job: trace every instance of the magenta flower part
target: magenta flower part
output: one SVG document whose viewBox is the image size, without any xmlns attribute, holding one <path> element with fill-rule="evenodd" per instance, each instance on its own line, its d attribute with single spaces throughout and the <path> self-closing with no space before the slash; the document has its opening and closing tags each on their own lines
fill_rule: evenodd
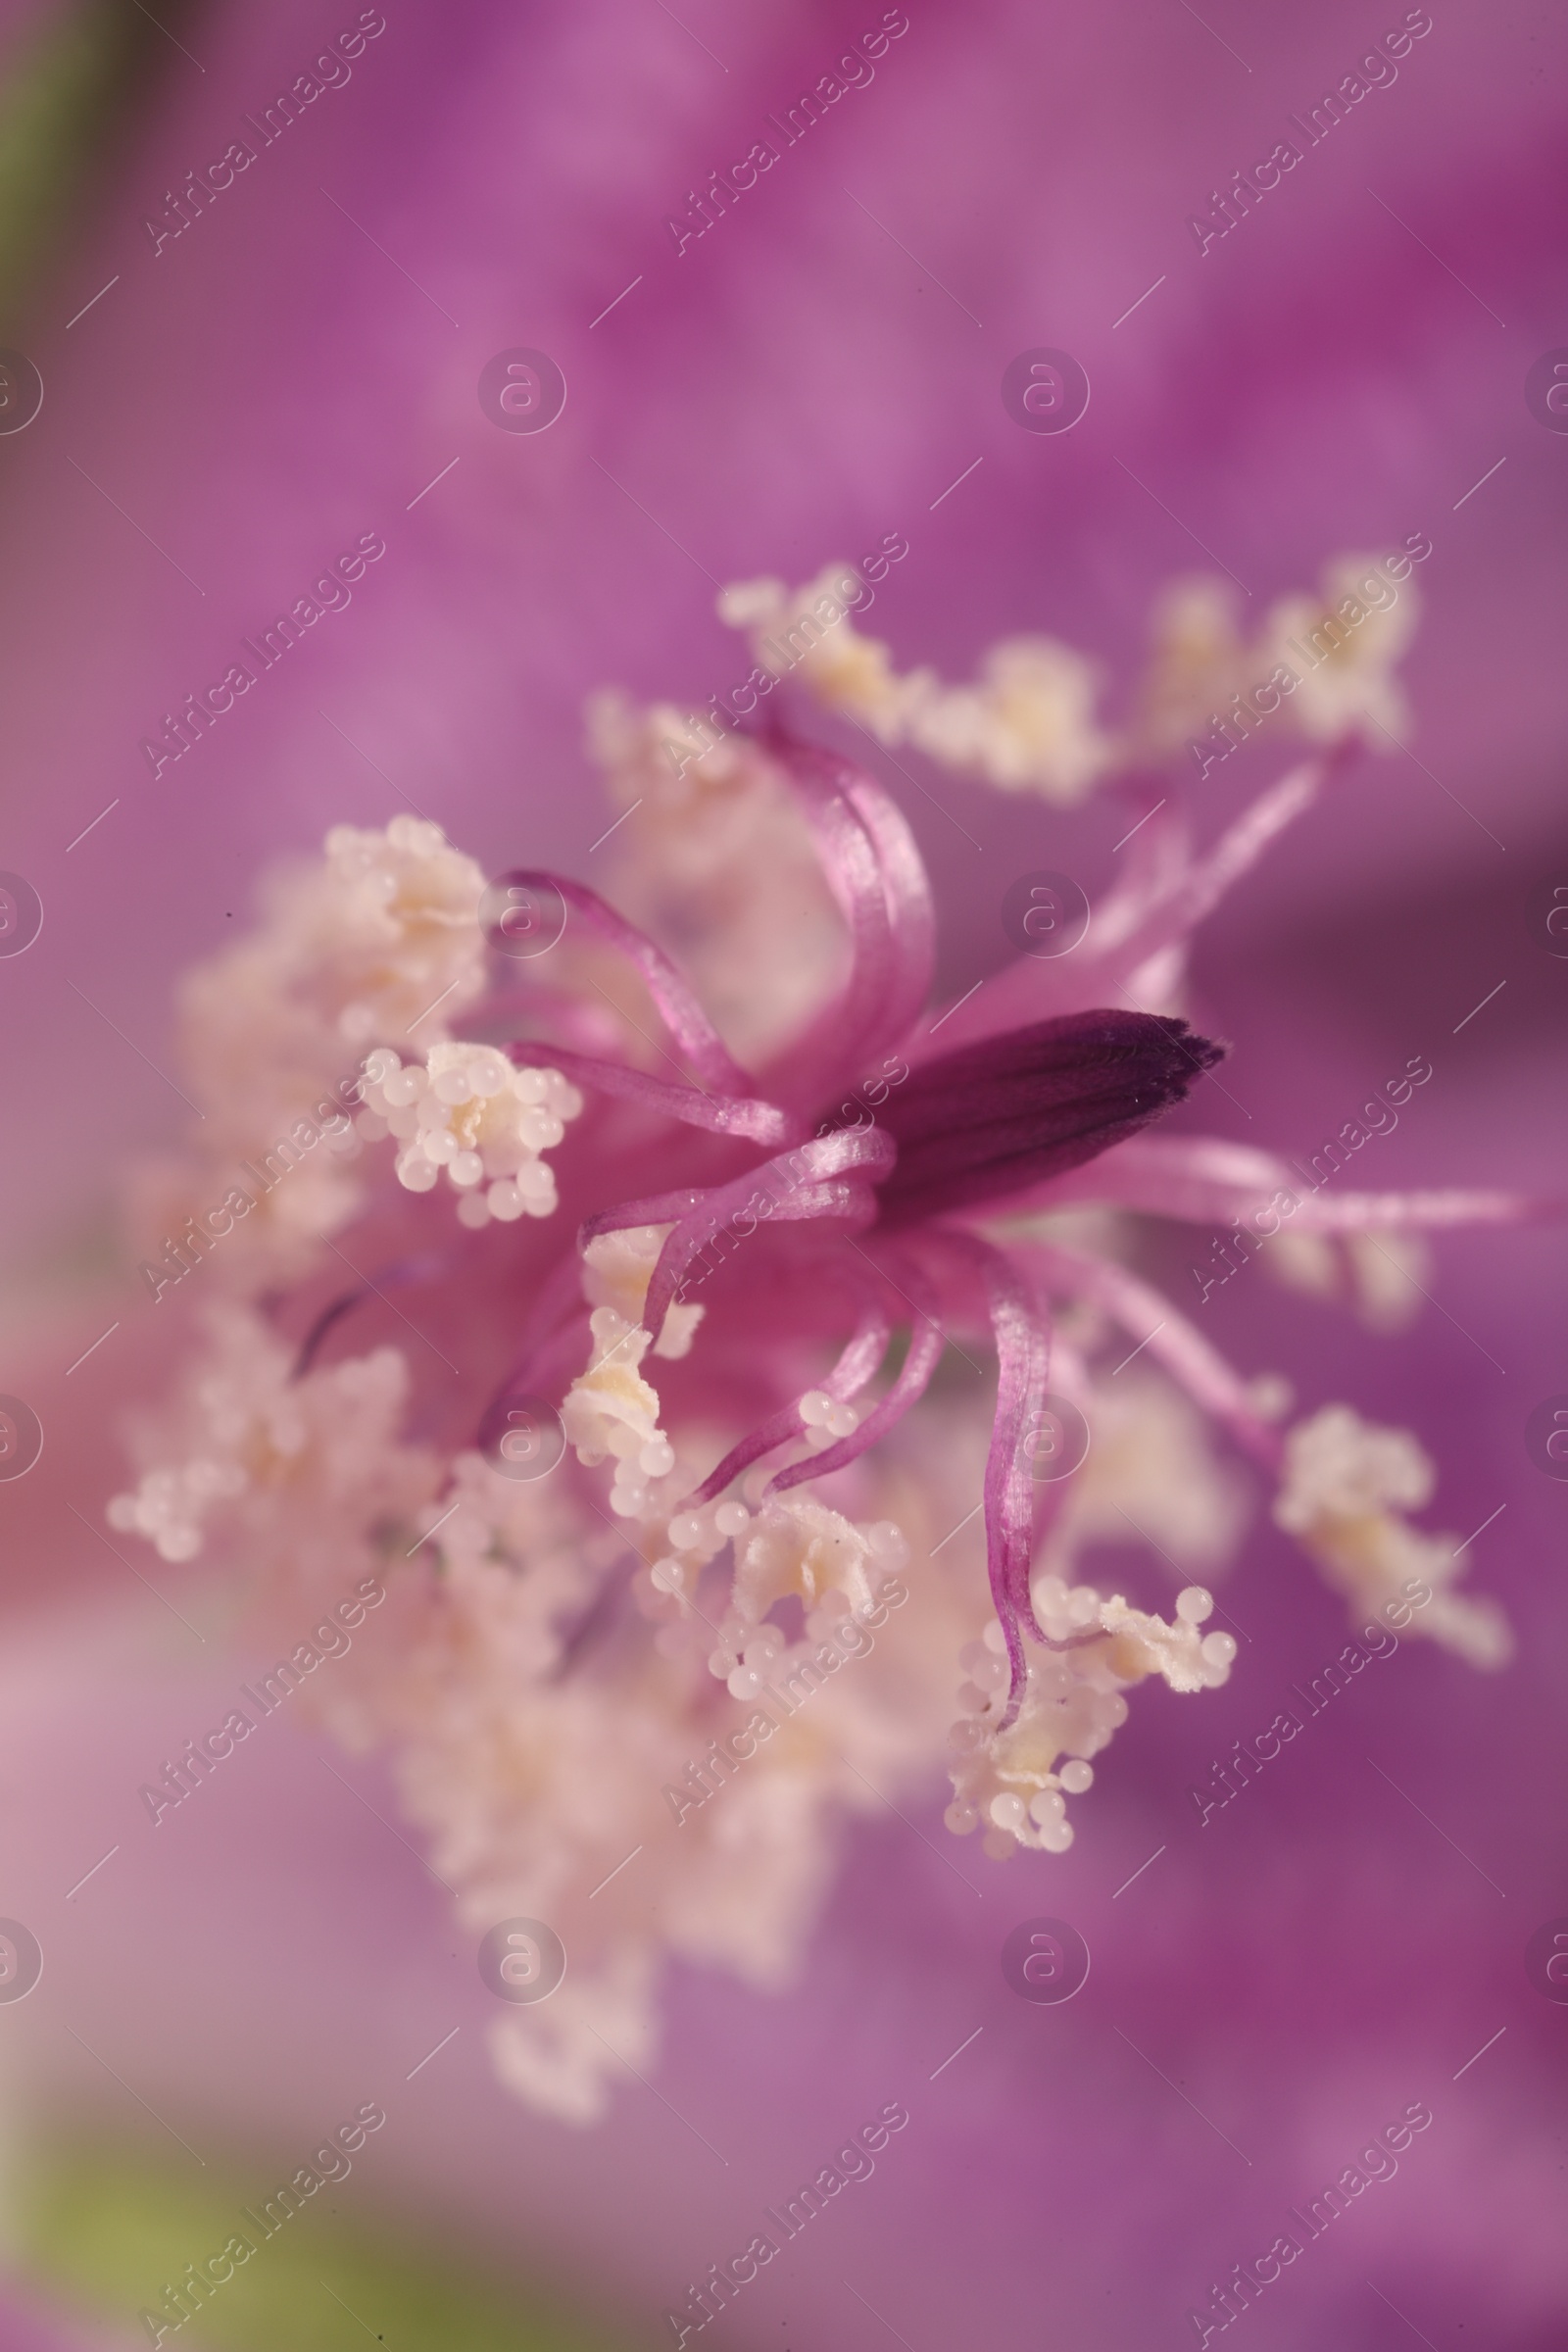
<svg viewBox="0 0 1568 2352">
<path fill-rule="evenodd" d="M 1183 1019 L 1105 1009 L 1059 1017 L 979 1042 L 921 1065 L 887 1106 L 886 1122 L 899 1148 L 899 1160 L 879 1188 L 881 1218 L 890 1226 L 976 1206 L 1082 1165 L 1142 1129 L 1186 1095 L 1192 1082 L 1222 1057 L 1223 1049 L 1195 1036 Z"/>
<path fill-rule="evenodd" d="M 652 2052 L 659 1966 L 673 1953 L 777 1982 L 797 1958 L 843 1822 L 870 1788 L 916 1801 L 947 1772 L 946 1826 L 994 1857 L 1058 1853 L 1140 1683 L 1195 1696 L 1229 1680 L 1238 1651 L 1197 1571 L 1219 1572 L 1240 1529 L 1229 1448 L 1267 1479 L 1275 1517 L 1349 1607 L 1492 1668 L 1509 1649 L 1501 1613 L 1463 1589 L 1465 1547 L 1415 1523 L 1436 1476 L 1414 1436 L 1327 1399 L 1293 1417 L 1289 1382 L 1233 1368 L 1199 1318 L 1147 1272 L 1152 1235 L 1224 1219 L 1269 1278 L 1411 1283 L 1421 1232 L 1549 1209 L 1486 1187 L 1379 1193 L 1312 1183 L 1265 1148 L 1154 1129 L 1223 1055 L 1185 1010 L 1191 932 L 1323 791 L 1339 790 L 1392 693 L 1404 620 L 1348 639 L 1341 677 L 1294 712 L 1309 751 L 1202 849 L 1161 756 L 1240 658 L 1206 606 L 1168 617 L 1139 719 L 1107 732 L 1078 658 L 1045 640 L 1009 640 L 970 688 L 899 668 L 840 609 L 791 669 L 806 718 L 719 736 L 612 699 L 596 705 L 592 736 L 622 814 L 605 889 L 525 864 L 491 879 L 423 818 L 330 832 L 321 861 L 274 887 L 261 928 L 192 977 L 185 994 L 186 1067 L 202 1134 L 157 1195 L 168 1229 L 140 1266 L 150 1294 L 203 1297 L 194 1370 L 109 1518 L 171 1559 L 226 1558 L 270 1637 L 355 1576 L 387 1617 L 312 1701 L 337 1738 L 389 1752 L 405 1806 L 469 1924 L 541 1917 L 573 1956 L 560 1990 L 495 2024 L 494 2063 L 522 2096 L 576 2122 L 604 2111 L 608 2055 Z M 1069 953 L 1018 960 L 945 1006 L 932 1002 L 937 900 L 907 825 L 880 784 L 806 730 L 843 720 L 1049 804 L 1123 781 L 1135 821 L 1118 873 Z M 1085 1532 L 1116 1513 L 1179 1584 L 1167 1612 L 1076 1572 Z M 723 592 L 719 610 L 765 662 L 831 595 L 760 582 Z M 622 1888 L 617 1864 L 641 1833 L 641 1893 Z M 222 1237 L 197 1217 L 230 1184 Z"/>
</svg>

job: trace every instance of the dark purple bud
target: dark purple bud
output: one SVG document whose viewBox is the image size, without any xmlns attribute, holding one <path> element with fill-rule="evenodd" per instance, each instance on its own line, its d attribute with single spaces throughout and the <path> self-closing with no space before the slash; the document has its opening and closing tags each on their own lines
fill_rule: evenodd
<svg viewBox="0 0 1568 2352">
<path fill-rule="evenodd" d="M 877 1118 L 898 1145 L 898 1162 L 879 1189 L 883 1222 L 900 1224 L 1005 1198 L 1082 1164 L 1144 1127 L 1186 1095 L 1194 1080 L 1221 1058 L 1225 1049 L 1194 1034 L 1183 1019 L 1101 1008 L 1040 1022 L 963 1048 L 915 1069 L 907 1081 L 890 1094 Z"/>
</svg>

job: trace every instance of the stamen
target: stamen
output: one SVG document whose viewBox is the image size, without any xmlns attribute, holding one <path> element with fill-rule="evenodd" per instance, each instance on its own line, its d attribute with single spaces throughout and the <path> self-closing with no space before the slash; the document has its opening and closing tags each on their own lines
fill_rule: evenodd
<svg viewBox="0 0 1568 2352">
<path fill-rule="evenodd" d="M 853 956 L 850 975 L 841 994 L 767 1074 L 768 1091 L 787 1100 L 814 1098 L 858 1076 L 871 1060 L 904 1038 L 927 997 L 934 957 L 934 917 L 929 883 L 906 819 L 881 788 L 842 757 L 799 743 L 778 729 L 767 741 L 804 808 L 828 883 L 850 931 Z"/>
<path fill-rule="evenodd" d="M 555 891 L 577 915 L 584 928 L 622 952 L 635 966 L 672 1037 L 699 1077 L 710 1088 L 749 1098 L 753 1090 L 746 1072 L 734 1061 L 687 982 L 664 953 L 645 933 L 619 915 L 598 893 L 567 877 L 536 869 L 515 869 L 502 878 L 509 884 Z"/>
<path fill-rule="evenodd" d="M 771 1102 L 733 1094 L 711 1092 L 667 1082 L 632 1067 L 533 1041 L 517 1041 L 506 1049 L 514 1062 L 525 1066 L 551 1065 L 565 1077 L 605 1093 L 635 1102 L 651 1111 L 716 1132 L 773 1147 L 802 1139 L 806 1132 L 802 1123 Z"/>
<path fill-rule="evenodd" d="M 762 1455 L 804 1433 L 803 1400 L 796 1400 L 769 1417 L 731 1449 L 687 1499 L 684 1507 L 691 1511 L 720 1495 L 730 1484 Z M 863 1311 L 859 1326 L 822 1386 L 831 1398 L 844 1402 L 874 1376 L 885 1355 L 891 1326 L 881 1305 L 873 1302 Z M 822 1453 L 800 1466 L 802 1476 L 813 1476 L 840 1465 Z M 875 1414 L 861 1428 L 869 1428 Z"/>
</svg>

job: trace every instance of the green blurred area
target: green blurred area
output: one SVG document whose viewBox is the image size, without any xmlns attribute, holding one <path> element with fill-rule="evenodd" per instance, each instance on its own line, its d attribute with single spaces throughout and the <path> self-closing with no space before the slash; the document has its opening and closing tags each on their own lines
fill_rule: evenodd
<svg viewBox="0 0 1568 2352">
<path fill-rule="evenodd" d="M 139 2318 L 191 2264 L 202 2266 L 237 2232 L 250 2237 L 257 2250 L 164 2345 L 222 2347 L 222 2352 L 362 2352 L 368 2338 L 395 2352 L 626 2352 L 629 2336 L 570 2310 L 557 2292 L 502 2276 L 486 2258 L 429 2240 L 400 2223 L 368 2223 L 334 2209 L 329 2185 L 266 2238 L 240 2217 L 287 2174 L 261 2162 L 249 2177 L 215 2172 L 192 2183 L 189 2165 L 165 2167 L 144 2147 L 115 2148 L 92 2142 L 37 2150 L 14 2219 L 15 2264 L 27 2283 L 72 2307 L 122 2326 L 130 2342 L 151 2342 L 151 2331 Z"/>
<path fill-rule="evenodd" d="M 129 0 L 61 0 L 11 43 L 0 62 L 0 336 L 24 328 L 52 268 L 68 244 L 95 186 L 111 168 L 122 137 L 159 78 L 178 71 L 194 76 L 198 69 L 177 47 L 203 13 L 191 0 L 161 0 L 155 21 Z"/>
</svg>

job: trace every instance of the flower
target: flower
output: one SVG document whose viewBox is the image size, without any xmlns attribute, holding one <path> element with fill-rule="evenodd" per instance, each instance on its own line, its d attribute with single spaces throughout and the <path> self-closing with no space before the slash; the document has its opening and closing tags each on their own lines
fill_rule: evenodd
<svg viewBox="0 0 1568 2352">
<path fill-rule="evenodd" d="M 1201 854 L 1172 806 L 1154 809 L 1076 956 L 1018 961 L 928 1022 L 935 920 L 929 881 L 899 810 L 852 762 L 774 725 L 732 745 L 673 836 L 657 808 L 625 856 L 647 895 L 677 894 L 710 817 L 734 855 L 751 815 L 786 888 L 808 845 L 850 941 L 806 973 L 806 1013 L 754 1073 L 741 1065 L 665 950 L 585 884 L 526 866 L 502 878 L 526 953 L 474 867 L 422 819 L 329 836 L 325 863 L 274 888 L 261 929 L 196 979 L 194 1079 L 219 1111 L 206 1146 L 256 1155 L 312 1095 L 341 1170 L 278 1245 L 223 1250 L 192 1216 L 178 1281 L 222 1266 L 203 1356 L 112 1523 L 178 1560 L 219 1552 L 242 1571 L 257 1622 L 283 1638 L 349 1584 L 386 1599 L 383 1627 L 312 1694 L 319 1718 L 352 1745 L 390 1744 L 405 1802 L 474 1929 L 511 1915 L 548 1918 L 572 1956 L 565 1985 L 493 2029 L 497 2068 L 526 2097 L 575 2122 L 602 2112 L 610 2065 L 650 2055 L 661 1955 L 718 1960 L 758 1985 L 785 1981 L 828 1882 L 839 1822 L 950 1767 L 949 1826 L 1001 1861 L 1021 1848 L 1059 1854 L 1134 1687 L 1153 1677 L 1188 1695 L 1224 1684 L 1237 1652 L 1205 1587 L 1182 1583 L 1168 1617 L 1076 1574 L 1076 1553 L 1108 1507 L 1141 1532 L 1143 1430 L 1182 1491 L 1169 1539 L 1191 1559 L 1222 1564 L 1237 1513 L 1203 1423 L 1280 1484 L 1276 1515 L 1352 1606 L 1494 1665 L 1506 1647 L 1495 1613 L 1453 1592 L 1459 1552 L 1405 1524 L 1433 1484 L 1415 1441 L 1329 1405 L 1281 1435 L 1282 1385 L 1245 1381 L 1136 1269 L 1130 1215 L 1237 1223 L 1257 1240 L 1405 1232 L 1524 1213 L 1504 1193 L 1300 1193 L 1269 1153 L 1152 1128 L 1222 1056 L 1174 1010 L 1191 931 L 1344 761 L 1347 739 L 1286 776 Z M 767 998 L 746 892 L 729 902 L 698 856 L 689 965 L 730 1004 Z M 664 718 L 600 703 L 595 726 L 613 765 L 645 772 Z M 353 1353 L 354 1325 L 398 1292 L 418 1340 Z M 342 1290 L 350 1223 L 381 1262 Z M 1079 1491 L 1082 1449 L 1102 1418 L 1112 1444 Z M 798 685 L 841 696 L 842 671 L 803 663 Z M 348 1049 L 363 1049 L 358 1077 L 327 1079 Z M 995 1352 L 997 1398 L 972 1354 Z"/>
<path fill-rule="evenodd" d="M 1431 1592 L 1426 1630 L 1480 1667 L 1503 1664 L 1512 1646 L 1506 1624 L 1494 1604 L 1450 1592 L 1462 1548 L 1457 1538 L 1425 1536 L 1407 1526 L 1401 1513 L 1427 1504 L 1435 1487 L 1435 1467 L 1407 1432 L 1368 1427 L 1350 1407 L 1333 1404 L 1296 1426 L 1287 1442 L 1285 1475 L 1273 1513 L 1278 1525 L 1297 1537 L 1338 1590 L 1368 1615 L 1396 1600 L 1408 1578 Z"/>
<path fill-rule="evenodd" d="M 1320 596 L 1284 599 L 1267 616 L 1259 662 L 1278 662 L 1297 679 L 1291 708 L 1298 728 L 1309 739 L 1327 743 L 1371 729 L 1398 738 L 1408 724 L 1405 705 L 1391 673 L 1412 638 L 1419 613 L 1406 572 L 1402 595 L 1374 556 L 1341 558 L 1325 571 Z"/>
<path fill-rule="evenodd" d="M 854 564 L 839 563 L 792 595 L 777 580 L 763 579 L 732 587 L 719 597 L 719 614 L 729 625 L 747 628 L 760 666 L 749 689 L 753 694 L 794 673 L 823 707 L 850 715 L 887 747 L 908 742 L 939 761 L 1010 790 L 1032 790 L 1049 800 L 1069 805 L 1089 791 L 1110 763 L 1111 745 L 1095 724 L 1093 706 L 1098 679 L 1094 667 L 1066 647 L 1041 636 L 1008 640 L 989 653 L 975 686 L 946 688 L 929 669 L 899 676 L 886 646 L 858 634 L 851 614 L 871 593 Z"/>
<path fill-rule="evenodd" d="M 47 1270 L 52 1329 L 14 1323 L 6 1386 L 57 1382 L 39 1471 L 6 1493 L 14 1607 L 92 1587 L 95 1639 L 13 1624 L 6 1718 L 18 1901 L 28 1870 L 57 1887 L 118 1836 L 146 1758 L 217 1719 L 133 1612 L 114 1613 L 94 1561 L 217 1669 L 62 1501 L 117 1484 L 106 1429 L 118 1396 L 156 1394 L 177 1303 L 169 1291 L 65 1382 L 123 1295 L 80 1294 L 80 1228 L 128 1138 L 179 1113 L 160 1080 L 63 985 L 65 971 L 170 1073 L 169 974 L 242 925 L 244 876 L 315 846 L 331 811 L 377 829 L 407 792 L 488 865 L 521 855 L 599 878 L 601 808 L 574 758 L 584 687 L 706 695 L 745 667 L 705 635 L 709 567 L 783 573 L 898 523 L 913 554 L 858 625 L 946 680 L 972 680 L 987 641 L 1022 629 L 1108 653 L 1171 565 L 1193 562 L 1194 531 L 1268 609 L 1326 546 L 1438 541 L 1409 668 L 1418 760 L 1363 770 L 1373 788 L 1319 810 L 1209 926 L 1186 1007 L 1237 1052 L 1216 1073 L 1254 1113 L 1231 1133 L 1300 1141 L 1296 1122 L 1336 1114 L 1391 1049 L 1441 1049 L 1438 1078 L 1387 1154 L 1486 1182 L 1499 1138 L 1523 1160 L 1558 1151 L 1521 944 L 1521 861 L 1544 871 L 1555 693 L 1542 497 L 1560 449 L 1511 395 L 1502 449 L 1497 327 L 1519 368 L 1558 340 L 1555 261 L 1539 190 L 1559 103 L 1530 28 L 1448 14 L 1257 218 L 1201 256 L 1181 220 L 1239 152 L 1237 98 L 1256 85 L 1182 9 L 1139 28 L 1092 11 L 913 10 L 869 92 L 850 93 L 730 219 L 676 259 L 656 218 L 716 149 L 715 88 L 727 121 L 772 109 L 840 26 L 726 15 L 725 74 L 660 10 L 546 21 L 482 7 L 453 24 L 392 14 L 345 93 L 329 95 L 155 260 L 140 222 L 318 43 L 320 14 L 278 6 L 210 14 L 162 81 L 136 79 L 131 131 L 94 199 L 99 227 L 11 337 L 40 361 L 45 411 L 8 462 L 13 811 L 5 859 L 40 886 L 41 948 L 6 969 L 20 1130 L 13 1262 L 33 1296 Z M 1202 1520 L 1193 1440 L 1148 1351 L 1101 1383 L 1093 1448 L 1046 1538 L 1127 1531 L 1122 1509 L 1252 1636 L 1226 1689 L 1194 1704 L 1146 1689 L 1061 1858 L 978 1872 L 980 1903 L 891 1810 L 854 1830 L 837 1893 L 791 1997 L 755 2002 L 707 1970 L 677 1969 L 658 2090 L 731 2156 L 794 2180 L 794 2144 L 921 2085 L 993 1986 L 987 2027 L 893 2146 L 907 2172 L 836 2199 L 837 2258 L 769 2291 L 815 2344 L 858 2341 L 867 2325 L 841 2269 L 906 2336 L 972 2327 L 974 2271 L 940 2248 L 983 2244 L 988 2315 L 1031 2339 L 1144 2346 L 1247 2242 L 1221 2166 L 1283 2211 L 1435 2080 L 1440 2128 L 1416 2141 L 1420 2177 L 1356 2200 L 1365 2271 L 1434 2339 L 1451 2313 L 1534 2352 L 1562 2329 L 1547 2034 L 1510 1921 L 1555 1908 L 1553 1554 L 1560 1491 L 1518 1445 L 1524 1399 L 1563 1385 L 1542 1311 L 1556 1236 L 1456 1236 L 1419 1280 L 1508 1367 L 1505 1381 L 1418 1289 L 1417 1330 L 1369 1344 L 1346 1316 L 1272 1291 L 1287 1250 L 1312 1259 L 1326 1296 L 1388 1269 L 1395 1239 L 1286 1226 L 1196 1319 L 1236 1363 L 1289 1364 L 1306 1409 L 1352 1395 L 1371 1418 L 1415 1426 L 1443 1468 L 1436 1528 L 1508 1509 L 1459 1564 L 1505 1592 L 1522 1635 L 1503 1686 L 1471 1682 L 1426 1644 L 1313 1726 L 1277 1776 L 1110 1893 L 1188 1812 L 1191 1758 L 1252 1731 L 1270 1681 L 1322 1656 L 1333 1604 L 1255 1528 L 1244 1584 L 1222 1585 L 1223 1512 L 1191 1557 L 1172 1523 Z M 519 2249 L 615 2279 L 641 2316 L 732 2242 L 718 2194 L 733 2179 L 629 2073 L 614 2134 L 545 2130 L 460 2062 L 495 2009 L 414 1857 L 287 1732 L 246 1749 L 250 1796 L 233 1787 L 126 1847 L 62 1913 L 43 1998 L 210 2155 L 215 2097 L 230 2133 L 313 2142 L 333 2068 L 395 2084 L 461 2013 L 465 2032 L 420 2075 L 405 2185 Z M 702 975 L 703 1002 L 748 1067 L 793 1033 L 841 942 L 804 834 L 783 817 L 749 873 L 742 850 L 713 894 L 749 890 L 755 960 L 773 977 L 728 1001 Z M 355 605 L 310 634 L 212 740 L 138 783 L 135 741 L 374 521 L 391 544 Z M 996 1982 L 997 1912 L 1065 1909 L 1095 1947 L 1089 1995 L 1053 2032 L 1049 2128 L 1073 2157 L 1039 2208 L 1040 2029 Z M 991 366 L 1071 314 L 1096 386 L 1086 423 L 1065 442 L 1021 433 L 996 400 Z M 529 318 L 571 381 L 552 432 L 504 437 L 478 408 L 474 381 L 517 313 L 517 254 L 528 253 Z M 871 755 L 941 858 L 938 790 L 988 849 L 1022 849 L 1046 811 Z M 1353 18 L 1278 17 L 1245 55 L 1295 107 L 1362 45 Z M 1381 2345 L 1384 2303 L 1318 2249 L 1284 2286 L 1302 2336 Z M 131 2098 L 34 2001 L 40 2110 Z M 943 931 L 955 997 L 985 970 L 995 905 L 943 875 Z M 985 1441 L 945 1421 L 919 1474 L 956 1487 L 936 1543 L 974 1505 Z M 1251 2175 L 1125 2045 L 1085 2030 L 1098 2003 L 1254 2158 Z M 617 903 L 691 971 L 657 858 Z M 1182 1231 L 1095 1212 L 1106 1242 L 1156 1264 Z M 1508 1890 L 1503 1903 L 1363 1760 L 1366 1749 Z M 1163 1396 L 1159 1448 L 1108 1417 L 1134 1380 Z M 841 180 L 987 324 L 947 300 L 850 204 Z M 413 1358 L 424 1345 L 371 1297 L 356 1347 L 386 1338 Z M 317 1174 L 321 1149 L 236 1227 L 225 1251 Z M 1449 1047 L 1446 1034 L 1506 970 L 1510 985 Z M 112 1894 L 112 1983 L 89 1906 Z M 1090 807 L 1107 845 L 1143 810 Z M 1509 2033 L 1449 2090 L 1448 2078 L 1505 2019 Z M 793 898 L 775 886 L 786 836 L 800 855 Z M 113 1539 L 164 1591 L 175 1585 L 126 1538 Z M 418 281 L 416 288 L 321 193 L 321 185 Z"/>
<path fill-rule="evenodd" d="M 479 1228 L 489 1221 L 512 1222 L 523 1214 L 548 1217 L 558 1205 L 555 1183 L 542 1153 L 561 1142 L 566 1122 L 580 1115 L 583 1098 L 558 1072 L 547 1067 L 514 1068 L 495 1048 L 443 1042 L 431 1048 L 424 1061 L 404 1065 L 390 1049 L 381 1049 L 367 1061 L 359 1135 L 378 1141 L 377 1128 L 402 1140 L 406 1147 L 395 1165 L 399 1183 L 415 1193 L 433 1189 L 444 1169 L 451 1184 L 463 1193 L 457 1211 L 464 1224 Z"/>
</svg>

